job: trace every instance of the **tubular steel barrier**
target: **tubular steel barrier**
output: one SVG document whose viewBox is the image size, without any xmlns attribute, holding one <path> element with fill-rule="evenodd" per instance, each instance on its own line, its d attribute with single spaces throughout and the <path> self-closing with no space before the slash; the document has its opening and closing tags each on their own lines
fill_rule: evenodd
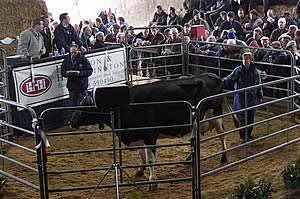
<svg viewBox="0 0 300 199">
<path fill-rule="evenodd" d="M 141 35 L 144 30 L 153 31 L 153 29 L 157 29 L 176 28 L 180 32 L 184 31 L 183 30 L 182 26 L 177 25 L 175 26 L 168 26 L 138 27 L 127 30 L 125 34 L 125 40 L 127 45 L 127 54 L 128 62 L 129 78 L 131 82 L 135 80 L 134 76 L 142 76 L 150 78 L 162 79 L 166 79 L 178 77 L 186 73 L 185 68 L 185 50 L 184 39 L 183 34 L 178 34 L 174 40 L 165 38 L 166 42 L 171 41 L 168 43 L 163 44 L 161 43 L 145 43 L 132 41 L 134 42 L 130 45 L 128 45 L 128 33 L 135 30 L 142 30 Z"/>
<path fill-rule="evenodd" d="M 185 101 L 176 101 L 129 104 L 133 107 L 138 107 L 174 104 L 185 104 L 189 111 L 189 122 L 185 124 L 140 127 L 123 129 L 118 127 L 107 130 L 99 130 L 89 127 L 85 130 L 79 129 L 75 131 L 68 129 L 60 131 L 47 132 L 45 137 L 43 130 L 47 128 L 47 117 L 50 112 L 63 111 L 80 111 L 84 113 L 91 113 L 95 116 L 105 113 L 92 111 L 96 106 L 76 107 L 62 107 L 48 108 L 41 113 L 39 119 L 31 107 L 9 101 L 8 67 L 6 61 L 5 51 L 0 49 L 3 60 L 0 64 L 0 121 L 1 135 L 0 139 L 1 151 L 1 167 L 0 174 L 32 188 L 40 192 L 40 197 L 49 199 L 50 195 L 59 192 L 89 190 L 95 190 L 99 188 L 105 188 L 146 185 L 177 182 L 191 182 L 192 192 L 192 198 L 201 198 L 201 179 L 271 152 L 300 141 L 300 137 L 291 136 L 291 133 L 300 127 L 297 117 L 299 117 L 300 107 L 300 69 L 294 54 L 285 50 L 258 48 L 253 47 L 196 41 L 190 41 L 187 45 L 181 33 L 181 39 L 174 43 L 149 45 L 136 45 L 126 46 L 127 66 L 126 75 L 130 84 L 143 80 L 155 80 L 175 78 L 187 74 L 196 75 L 203 72 L 212 72 L 222 77 L 226 76 L 237 66 L 241 64 L 241 52 L 250 51 L 257 56 L 254 61 L 263 79 L 263 84 L 204 98 L 200 101 L 196 107 Z M 94 136 L 107 136 L 113 132 L 118 135 L 123 132 L 148 131 L 177 128 L 178 127 L 187 127 L 192 129 L 192 137 L 191 142 L 180 143 L 123 147 L 120 138 L 116 147 L 109 145 L 104 147 Z M 227 97 L 231 100 L 237 93 L 246 93 L 251 89 L 263 88 L 266 97 L 263 103 L 246 107 L 237 111 L 229 112 L 210 118 L 205 118 L 200 121 L 200 113 L 204 103 L 215 99 Z M 139 150 L 153 148 L 161 148 L 182 147 L 190 145 L 192 160 L 163 161 L 152 163 L 130 164 L 127 159 L 129 150 Z M 170 178 L 151 181 L 134 181 L 125 171 L 136 168 L 180 165 L 192 163 L 191 176 L 171 176 Z M 241 130 L 256 127 L 263 127 L 264 125 L 268 127 L 255 138 L 244 143 L 233 145 L 229 148 L 204 154 L 202 148 L 214 141 L 228 135 L 236 134 Z M 220 134 L 200 138 L 198 126 L 215 119 L 226 119 L 235 114 L 245 113 L 246 117 L 246 125 L 239 127 L 232 127 Z M 245 152 L 244 157 L 234 159 L 227 164 L 208 169 L 204 172 L 200 169 L 206 162 L 219 156 L 241 149 Z M 29 114 L 32 119 L 32 129 L 24 128 L 13 123 L 12 112 L 20 110 Z M 17 148 L 30 154 L 36 164 L 21 161 L 14 157 L 6 154 L 6 146 Z M 281 135 L 284 143 L 270 146 L 253 154 L 250 153 L 253 145 L 257 143 Z M 70 182 L 77 186 L 60 186 L 55 183 L 62 175 L 73 175 L 93 175 L 91 179 L 84 184 L 76 182 L 72 177 L 68 176 L 62 181 Z M 24 146 L 14 141 L 15 134 L 20 132 L 34 138 L 33 147 Z M 111 164 L 113 159 L 117 159 L 118 168 L 116 172 L 121 184 L 103 181 L 109 171 L 112 171 L 115 164 Z M 33 173 L 37 178 L 31 179 L 23 179 L 10 171 L 11 165 L 18 167 L 27 172 Z M 259 118 L 253 124 L 248 123 L 248 111 L 255 109 L 260 114 L 267 115 L 267 118 Z M 158 27 L 141 27 L 127 30 L 125 36 L 126 44 L 129 31 L 139 29 L 146 30 L 177 27 L 182 31 L 182 26 L 160 26 Z M 71 149 L 73 142 L 80 142 L 91 137 L 91 146 L 80 146 Z M 267 63 L 278 54 L 284 56 L 285 63 Z M 285 125 L 277 129 L 272 129 L 272 124 L 277 121 L 281 121 Z M 215 47 L 214 54 L 202 49 L 205 45 Z M 89 156 L 93 164 L 82 162 L 80 158 Z M 48 145 L 47 137 L 55 141 L 50 149 L 46 149 Z M 231 55 L 229 50 L 241 48 L 235 56 Z M 264 60 L 258 62 L 259 53 L 265 53 Z M 72 168 L 67 164 L 77 164 L 81 167 Z M 103 158 L 98 154 L 107 154 L 107 159 Z M 72 156 L 72 161 L 64 159 Z M 65 143 L 60 145 L 60 141 L 69 141 Z M 120 122 L 120 117 L 116 117 L 117 121 Z M 247 103 L 247 94 L 244 99 Z M 145 198 L 149 198 L 145 193 Z M 109 142 L 115 144 L 115 141 Z"/>
<path fill-rule="evenodd" d="M 268 115 L 271 108 L 282 101 L 294 99 L 300 97 L 300 93 L 294 93 L 291 95 L 278 99 L 271 100 L 252 106 L 247 106 L 247 102 L 244 108 L 240 109 L 240 110 L 227 113 L 199 121 L 200 115 L 201 109 L 205 103 L 209 101 L 226 97 L 232 97 L 232 96 L 240 93 L 247 93 L 247 91 L 283 83 L 287 82 L 291 82 L 300 78 L 300 74 L 296 76 L 282 79 L 253 86 L 208 97 L 201 100 L 196 107 L 197 115 L 197 119 L 200 127 L 204 122 L 208 122 L 213 120 L 233 116 L 231 115 L 245 112 L 246 118 L 245 126 L 233 128 L 220 134 L 203 138 L 196 138 L 196 160 L 197 174 L 196 191 L 196 198 L 201 198 L 201 178 L 210 175 L 212 175 L 224 170 L 256 158 L 273 151 L 300 141 L 300 137 L 298 136 L 290 140 L 289 131 L 295 130 L 300 127 L 300 123 L 290 119 L 287 117 L 295 114 L 299 116 L 300 109 L 296 107 L 297 108 L 291 110 L 288 103 L 286 110 L 281 110 L 283 113 L 263 119 L 257 120 L 252 124 L 248 124 L 247 110 L 248 111 L 252 109 L 257 109 L 258 113 L 264 111 L 263 108 L 267 107 Z M 211 140 L 223 137 L 227 135 L 235 133 L 242 129 L 248 129 L 249 127 L 260 126 L 267 123 L 268 124 L 275 120 L 286 121 L 287 126 L 271 131 L 267 127 L 267 132 L 263 132 L 261 136 L 254 139 L 246 141 L 245 143 L 239 144 L 230 148 L 209 154 L 205 156 L 201 154 L 201 148 Z M 204 164 L 203 162 L 215 157 L 237 149 L 245 149 L 245 157 L 240 159 L 236 159 L 228 163 L 201 173 L 200 166 Z M 249 151 L 253 145 L 258 142 L 275 136 L 282 135 L 282 134 L 286 135 L 283 138 L 285 143 L 271 146 L 263 150 L 250 155 Z M 244 94 L 246 103 L 248 95 Z M 199 136 L 199 129 L 196 135 Z M 246 139 L 248 137 L 246 132 Z"/>
<path fill-rule="evenodd" d="M 294 93 L 292 94 L 299 94 L 300 92 L 300 79 L 298 78 L 299 79 L 294 79 L 294 91 L 293 89 Z M 295 99 L 294 104 L 295 108 L 298 108 L 299 110 L 300 106 L 300 97 L 299 97 Z M 296 76 L 300 75 L 300 67 L 298 66 L 293 67 L 295 68 L 295 74 Z"/>
<path fill-rule="evenodd" d="M 187 66 L 191 74 L 198 74 L 202 72 L 211 72 L 216 74 L 221 77 L 224 77 L 231 73 L 235 67 L 241 64 L 242 56 L 243 53 L 249 51 L 254 55 L 254 62 L 261 74 L 263 82 L 268 82 L 293 76 L 295 71 L 295 58 L 292 52 L 287 50 L 282 50 L 270 48 L 260 48 L 238 45 L 230 45 L 222 43 L 195 41 L 190 41 L 187 46 Z M 290 95 L 293 92 L 294 88 L 293 82 L 288 82 L 288 84 L 283 83 L 278 85 L 275 87 L 265 87 L 264 92 L 266 97 L 274 98 L 278 98 Z M 277 62 L 275 63 L 269 63 L 271 62 Z"/>
<path fill-rule="evenodd" d="M 187 146 L 191 146 L 191 152 L 194 153 L 194 148 L 193 143 L 181 143 L 167 144 L 151 145 L 122 147 L 120 140 L 116 148 L 107 146 L 96 147 L 88 146 L 71 150 L 64 147 L 58 151 L 55 151 L 55 148 L 61 148 L 60 146 L 56 146 L 56 142 L 53 140 L 51 141 L 53 150 L 48 151 L 42 155 L 44 155 L 44 178 L 46 198 L 49 198 L 51 193 L 70 191 L 90 190 L 104 188 L 111 188 L 117 185 L 111 182 L 103 184 L 104 183 L 94 183 L 99 179 L 91 179 L 84 184 L 71 187 L 57 187 L 50 182 L 65 174 L 69 175 L 74 174 L 79 175 L 83 173 L 87 175 L 87 173 L 94 173 L 102 171 L 107 171 L 111 170 L 110 161 L 117 157 L 121 169 L 119 174 L 120 182 L 117 186 L 135 186 L 165 183 L 180 182 L 192 182 L 191 186 L 193 198 L 194 198 L 194 184 L 195 180 L 194 175 L 195 170 L 193 168 L 190 176 L 180 177 L 172 177 L 168 179 L 149 181 L 130 181 L 133 180 L 127 176 L 126 170 L 134 168 L 149 167 L 169 166 L 181 164 L 186 164 L 194 162 L 194 159 L 190 160 L 167 161 L 151 163 L 131 164 L 124 158 L 129 156 L 122 153 L 131 150 L 153 148 L 167 148 Z M 117 128 L 113 129 L 116 135 L 125 131 L 127 132 L 142 131 L 152 130 L 170 129 L 178 127 L 183 127 L 192 128 L 192 122 L 193 118 L 192 113 L 192 107 L 190 103 L 183 101 L 167 101 L 167 102 L 134 103 L 129 106 L 139 108 L 147 106 L 149 107 L 173 105 L 178 105 L 185 107 L 189 110 L 189 122 L 185 124 L 156 126 L 141 127 L 121 129 Z M 93 155 L 92 160 L 97 162 L 96 157 L 101 157 L 99 153 L 107 153 L 111 154 L 115 149 L 116 157 L 111 157 L 107 160 L 100 160 L 99 164 L 91 166 L 88 165 L 91 163 L 80 162 L 80 168 L 67 168 L 61 164 L 61 166 L 54 166 L 52 160 L 59 162 L 64 159 L 64 157 L 75 155 L 80 157 Z M 104 136 L 113 131 L 109 130 L 91 130 L 83 131 L 79 129 L 79 131 L 73 132 L 47 132 L 46 134 L 49 139 L 64 140 L 68 142 L 83 134 L 86 139 L 90 139 L 86 136 Z M 46 109 L 41 114 L 40 118 L 41 124 L 47 123 L 46 118 L 48 113 L 50 112 L 62 110 L 70 110 L 91 113 L 91 108 L 97 109 L 93 106 L 86 107 L 59 107 Z M 101 115 L 106 113 L 93 111 L 94 116 L 97 117 L 97 114 Z M 76 164 L 75 160 L 72 159 L 71 164 Z M 70 181 L 73 179 L 65 179 L 65 181 Z M 100 179 L 102 174 L 97 174 Z M 126 181 L 124 177 L 128 178 Z"/>
<path fill-rule="evenodd" d="M 42 148 L 47 147 L 49 143 L 45 138 L 42 131 L 40 130 L 36 114 L 34 110 L 30 107 L 19 104 L 15 102 L 6 100 L 4 99 L 0 99 L 0 103 L 13 108 L 21 109 L 22 111 L 26 111 L 26 116 L 32 117 L 32 130 L 26 129 L 20 126 L 16 126 L 16 125 L 8 121 L 1 119 L 0 124 L 5 127 L 13 129 L 16 133 L 21 134 L 28 136 L 33 137 L 33 142 L 30 147 L 21 145 L 14 140 L 8 140 L 8 136 L 3 136 L 0 138 L 1 152 L 0 158 L 1 158 L 2 167 L 0 171 L 0 174 L 11 179 L 15 181 L 23 184 L 34 189 L 35 190 L 40 192 L 40 198 L 44 198 L 44 182 L 42 170 Z M 29 159 L 33 159 L 33 163 L 29 160 L 20 159 L 20 157 L 14 157 L 14 155 L 4 150 L 9 147 L 11 151 L 14 148 L 21 150 L 31 155 Z M 21 173 L 30 173 L 30 180 L 28 176 L 27 179 L 16 175 L 15 169 Z"/>
<path fill-rule="evenodd" d="M 0 66 L 0 98 L 9 100 L 10 99 L 9 90 L 8 85 L 9 87 L 8 70 L 9 70 L 7 64 L 6 53 L 4 49 L 0 49 L 0 52 L 2 60 L 1 59 Z M 2 119 L 9 122 L 10 124 L 12 121 L 12 119 L 10 106 L 4 105 L 6 104 L 1 104 L 1 119 Z M 12 139 L 12 129 L 8 127 L 6 127 L 2 125 L 0 128 L 1 132 L 1 138 L 5 137 L 10 140 Z"/>
</svg>

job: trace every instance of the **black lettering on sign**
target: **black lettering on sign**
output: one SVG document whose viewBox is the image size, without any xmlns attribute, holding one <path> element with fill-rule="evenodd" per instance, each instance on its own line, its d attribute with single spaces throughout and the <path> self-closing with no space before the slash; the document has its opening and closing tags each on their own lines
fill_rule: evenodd
<svg viewBox="0 0 300 199">
<path fill-rule="evenodd" d="M 107 57 L 107 62 L 111 62 L 112 60 L 112 58 L 109 54 Z"/>
</svg>

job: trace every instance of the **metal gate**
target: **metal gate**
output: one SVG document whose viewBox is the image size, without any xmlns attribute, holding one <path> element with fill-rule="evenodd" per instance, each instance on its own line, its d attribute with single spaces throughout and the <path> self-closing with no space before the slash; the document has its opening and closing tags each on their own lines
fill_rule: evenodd
<svg viewBox="0 0 300 199">
<path fill-rule="evenodd" d="M 298 134 L 292 135 L 291 132 L 299 129 L 300 125 L 299 121 L 292 120 L 294 114 L 295 115 L 300 116 L 300 111 L 299 106 L 292 110 L 291 111 L 289 101 L 292 101 L 300 97 L 300 93 L 293 92 L 293 94 L 279 99 L 268 100 L 260 104 L 253 106 L 249 106 L 245 105 L 245 108 L 237 111 L 224 113 L 223 115 L 203 120 L 199 122 L 199 125 L 214 119 L 230 117 L 234 114 L 245 112 L 246 118 L 246 125 L 238 128 L 233 127 L 221 134 L 212 136 L 205 137 L 201 139 L 196 139 L 196 150 L 197 184 L 196 182 L 197 190 L 197 194 L 196 198 L 201 198 L 201 179 L 207 176 L 212 175 L 224 170 L 243 163 L 289 145 L 299 142 L 300 138 Z M 244 143 L 235 145 L 230 148 L 209 154 L 203 154 L 201 149 L 205 144 L 209 144 L 212 140 L 237 133 L 242 129 L 246 129 L 252 127 L 259 127 L 264 125 L 267 125 L 264 132 L 260 132 L 260 135 L 254 139 Z M 228 92 L 206 98 L 200 101 L 197 106 L 198 118 L 200 113 L 201 108 L 205 102 L 215 99 L 234 96 L 238 93 L 245 93 L 249 90 L 275 86 L 282 83 L 290 83 L 300 78 L 300 75 L 292 77 L 286 78 L 246 88 Z M 239 149 L 244 151 L 244 157 L 239 159 L 235 159 L 225 165 L 221 165 L 208 169 L 208 171 L 202 172 L 201 166 L 205 165 L 205 162 L 226 153 L 230 153 Z M 269 139 L 282 134 L 282 143 L 278 143 L 274 145 L 269 146 L 263 150 L 252 154 L 248 153 L 255 143 Z M 258 119 L 252 124 L 248 124 L 247 119 L 247 110 L 256 109 L 258 113 L 267 112 L 267 118 L 263 117 Z M 285 123 L 285 126 L 279 129 L 270 129 L 270 125 L 273 122 L 278 122 Z M 285 104 L 285 109 L 281 108 L 279 114 L 271 114 L 272 109 L 282 103 Z M 245 100 L 247 103 L 247 95 L 245 95 Z"/>
<path fill-rule="evenodd" d="M 42 168 L 42 157 L 41 153 L 42 147 L 45 147 L 44 143 L 47 141 L 39 127 L 36 113 L 32 108 L 9 100 L 9 87 L 8 75 L 9 69 L 7 65 L 5 51 L 0 49 L 1 56 L 0 79 L 0 97 L 0 122 L 1 130 L 0 143 L 1 151 L 0 158 L 1 163 L 0 174 L 17 182 L 32 188 L 36 191 L 38 191 L 41 198 L 44 198 L 44 190 Z M 24 117 L 30 117 L 32 122 L 32 129 L 27 129 L 13 122 L 12 111 L 15 111 L 16 114 L 23 114 Z M 13 156 L 13 154 L 7 153 L 8 148 L 10 150 L 21 150 L 21 153 L 28 154 L 29 160 L 28 161 Z M 18 141 L 20 134 L 23 136 L 32 138 L 30 146 L 21 145 Z M 28 178 L 23 178 L 21 173 L 27 173 L 32 177 Z M 41 139 L 41 135 L 44 139 L 44 141 Z M 29 161 L 34 159 L 33 163 Z M 18 176 L 14 173 L 20 174 Z M 22 110 L 22 113 L 18 112 Z"/>
<path fill-rule="evenodd" d="M 154 29 L 158 29 L 162 30 L 176 28 L 180 32 L 184 31 L 181 25 L 175 25 L 177 26 L 141 27 L 137 27 L 127 30 L 125 35 L 127 46 L 128 72 L 130 81 L 136 81 L 155 78 L 156 79 L 164 79 L 177 78 L 185 74 L 186 74 L 185 59 L 185 43 L 183 35 L 178 33 L 178 42 L 173 43 L 169 44 L 143 44 L 138 42 L 128 45 L 129 31 L 139 30 L 146 31 L 151 31 Z"/>
<path fill-rule="evenodd" d="M 6 58 L 6 54 L 4 49 L 0 49 L 1 60 L 0 63 L 0 98 L 9 100 L 9 91 L 8 87 L 9 83 L 8 78 L 8 68 Z M 10 106 L 3 104 L 1 104 L 1 108 L 5 109 L 6 111 L 1 113 L 1 119 L 3 119 L 6 121 L 12 122 Z M 6 138 L 7 139 L 12 140 L 12 133 L 11 128 L 8 128 L 2 125 L 1 126 L 1 134 L 2 138 Z"/>
<path fill-rule="evenodd" d="M 157 148 L 161 149 L 188 146 L 191 146 L 190 151 L 194 157 L 194 142 L 187 142 L 172 144 L 166 144 L 139 146 L 122 147 L 120 140 L 116 144 L 116 148 L 112 147 L 109 142 L 109 146 L 100 146 L 93 144 L 94 136 L 104 136 L 113 132 L 109 129 L 102 130 L 92 129 L 80 129 L 73 131 L 63 129 L 62 131 L 56 132 L 46 132 L 47 138 L 56 140 L 51 140 L 52 146 L 44 155 L 44 174 L 46 198 L 50 198 L 51 194 L 62 192 L 72 191 L 91 190 L 91 195 L 93 190 L 104 188 L 111 188 L 116 187 L 116 183 L 119 187 L 137 186 L 144 198 L 149 198 L 145 192 L 139 186 L 144 185 L 172 183 L 191 182 L 191 195 L 195 198 L 194 194 L 195 170 L 192 168 L 192 173 L 188 176 L 171 177 L 168 179 L 157 179 L 153 181 L 137 181 L 128 175 L 126 171 L 133 168 L 148 167 L 160 167 L 176 165 L 191 164 L 194 160 L 185 160 L 169 161 L 150 163 L 126 163 L 126 159 L 124 153 L 129 150 L 134 150 L 150 148 Z M 141 129 L 147 133 L 147 130 L 155 130 L 179 127 L 185 127 L 192 128 L 192 106 L 187 102 L 183 101 L 163 102 L 141 103 L 130 104 L 131 107 L 140 108 L 144 110 L 145 107 L 165 106 L 174 105 L 185 107 L 188 113 L 189 122 L 184 124 L 172 125 L 143 127 L 123 129 L 117 128 L 113 128 L 117 135 L 123 131 L 136 131 Z M 94 106 L 89 107 L 61 107 L 46 109 L 41 115 L 40 119 L 43 126 L 47 125 L 47 115 L 51 112 L 64 110 L 64 112 L 70 110 L 77 111 L 79 110 L 83 113 L 92 113 L 94 117 L 105 113 L 96 111 Z M 105 152 L 111 155 L 104 160 L 98 159 L 102 161 L 95 165 L 89 162 L 80 162 L 80 158 L 76 158 L 69 160 L 69 164 L 78 165 L 76 169 L 68 167 L 64 162 L 64 157 L 76 155 L 78 157 L 91 156 L 91 161 L 96 162 L 101 153 L 106 158 Z M 66 184 L 72 182 L 72 177 L 66 177 L 71 175 L 78 175 L 76 176 L 86 175 L 90 176 L 88 181 L 82 183 L 78 183 L 74 186 L 66 185 L 57 187 L 53 182 L 58 179 L 63 180 Z M 92 139 L 90 145 L 80 147 L 75 150 L 68 147 L 73 145 L 69 144 L 73 139 L 79 141 L 81 135 L 85 135 L 85 139 Z M 104 180 L 109 172 L 114 171 L 111 165 L 118 165 L 117 178 L 121 182 L 117 183 L 111 178 L 109 182 L 105 182 Z M 63 140 L 62 144 L 57 140 Z M 110 142 L 114 143 L 114 138 Z"/>
<path fill-rule="evenodd" d="M 300 92 L 300 79 L 298 78 L 296 79 L 294 79 L 293 85 L 294 89 L 293 91 L 294 93 L 292 94 L 299 94 Z M 298 97 L 293 101 L 294 103 L 294 107 L 299 109 L 300 107 L 300 97 Z M 300 67 L 298 66 L 294 66 L 295 71 L 294 72 L 295 75 L 298 76 L 300 75 Z"/>
</svg>

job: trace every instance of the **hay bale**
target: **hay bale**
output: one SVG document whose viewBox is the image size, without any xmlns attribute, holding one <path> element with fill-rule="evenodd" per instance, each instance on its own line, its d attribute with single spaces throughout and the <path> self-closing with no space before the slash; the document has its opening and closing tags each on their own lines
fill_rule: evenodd
<svg viewBox="0 0 300 199">
<path fill-rule="evenodd" d="M 1 26 L 0 38 L 2 39 L 6 37 L 16 38 L 20 33 L 31 26 L 31 20 L 42 15 L 47 15 L 48 11 L 46 4 L 44 0 L 0 0 L 0 28 Z M 9 45 L 1 45 L 0 48 L 4 48 L 7 52 L 8 55 L 14 55 L 16 52 L 17 41 L 15 41 Z"/>
</svg>

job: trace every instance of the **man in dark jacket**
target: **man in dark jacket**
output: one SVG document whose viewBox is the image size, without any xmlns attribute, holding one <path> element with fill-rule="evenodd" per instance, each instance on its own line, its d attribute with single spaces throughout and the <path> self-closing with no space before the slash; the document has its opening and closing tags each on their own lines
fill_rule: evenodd
<svg viewBox="0 0 300 199">
<path fill-rule="evenodd" d="M 151 26 L 153 24 L 160 26 L 168 25 L 167 24 L 167 17 L 168 17 L 167 13 L 163 10 L 161 5 L 157 5 L 156 8 L 156 12 L 154 14 L 153 18 L 151 22 Z"/>
<path fill-rule="evenodd" d="M 181 47 L 180 43 L 182 43 L 182 39 L 179 37 L 178 30 L 177 28 L 172 28 L 170 29 L 171 37 L 165 41 L 165 44 L 172 44 L 174 45 L 169 45 L 165 47 L 163 51 L 163 55 L 178 55 L 180 56 L 175 56 L 170 59 L 167 59 L 167 63 L 168 65 L 172 65 L 172 67 L 167 68 L 168 72 L 168 77 L 170 74 L 170 78 L 175 78 L 181 75 L 182 73 L 182 67 L 180 67 L 180 65 L 182 66 L 182 57 L 179 55 L 183 52 L 181 52 Z"/>
<path fill-rule="evenodd" d="M 269 9 L 267 12 L 267 17 L 266 15 L 265 21 L 263 25 L 263 32 L 264 36 L 270 37 L 272 32 L 277 28 L 278 28 L 278 22 L 279 18 L 276 13 L 273 9 Z"/>
<path fill-rule="evenodd" d="M 278 28 L 272 31 L 274 32 L 271 33 L 270 40 L 272 42 L 277 41 L 280 36 L 288 31 L 287 27 L 286 26 L 286 19 L 284 17 L 280 17 L 282 18 L 279 18 L 278 23 Z"/>
<path fill-rule="evenodd" d="M 105 42 L 110 42 L 115 43 L 117 42 L 116 39 L 117 34 L 120 32 L 120 28 L 122 28 L 116 23 L 115 22 L 112 26 L 112 30 L 110 34 L 109 32 L 109 34 L 105 36 Z"/>
<path fill-rule="evenodd" d="M 175 10 L 175 8 L 173 7 L 169 7 L 169 14 L 167 18 L 167 25 L 182 25 L 182 20 L 180 16 L 176 15 Z"/>
<path fill-rule="evenodd" d="M 85 49 L 86 48 L 88 50 L 92 48 L 92 44 L 90 40 L 90 38 L 92 35 L 92 30 L 90 26 L 86 26 L 83 28 L 83 32 L 80 39 Z"/>
<path fill-rule="evenodd" d="M 64 60 L 61 67 L 61 73 L 63 77 L 67 77 L 68 78 L 67 83 L 67 88 L 69 92 L 69 105 L 72 106 L 78 106 L 83 99 L 87 94 L 88 82 L 88 77 L 93 74 L 93 70 L 90 63 L 85 57 L 83 54 L 79 53 L 77 44 L 72 44 L 70 47 L 70 54 L 64 58 Z"/>
<path fill-rule="evenodd" d="M 96 40 L 93 46 L 92 45 L 92 49 L 97 49 L 106 47 L 105 46 L 104 39 L 105 37 L 103 32 L 99 32 L 95 35 L 96 39 Z"/>
<path fill-rule="evenodd" d="M 243 54 L 243 64 L 235 68 L 231 74 L 224 78 L 224 82 L 225 88 L 230 89 L 234 88 L 235 89 L 240 89 L 260 84 L 261 80 L 256 68 L 256 67 L 252 61 L 252 56 L 251 52 L 247 52 Z M 234 102 L 234 111 L 241 110 L 241 109 L 250 108 L 246 111 L 243 111 L 237 114 L 240 121 L 240 126 L 242 127 L 253 124 L 255 115 L 256 109 L 251 107 L 256 105 L 261 102 L 263 96 L 261 88 L 257 88 L 246 91 L 247 97 L 245 96 L 245 92 L 242 92 L 235 95 Z M 253 129 L 253 126 L 241 129 L 239 132 L 242 142 L 246 142 L 252 138 L 251 134 Z"/>
<path fill-rule="evenodd" d="M 51 31 L 49 27 L 49 20 L 48 16 L 41 16 L 41 19 L 43 19 L 44 25 L 44 27 L 42 31 L 40 32 L 42 36 L 43 36 L 45 49 L 46 49 L 45 54 L 41 55 L 41 58 L 45 58 L 50 56 L 49 55 L 52 51 L 52 44 Z"/>
<path fill-rule="evenodd" d="M 70 44 L 71 45 L 73 41 L 81 47 L 81 50 L 86 50 L 83 46 L 82 48 L 82 43 L 76 33 L 73 26 L 70 23 L 70 18 L 68 15 L 68 13 L 64 13 L 59 16 L 61 22 L 57 27 L 54 32 L 54 41 L 59 52 L 60 54 L 63 47 L 66 53 L 67 52 L 68 52 L 70 48 Z"/>
<path fill-rule="evenodd" d="M 189 22 L 192 26 L 197 25 L 204 25 L 206 30 L 210 30 L 210 26 L 209 26 L 208 22 L 201 17 L 201 14 L 196 8 L 193 12 L 193 20 L 192 18 Z"/>
<path fill-rule="evenodd" d="M 95 26 L 93 30 L 93 34 L 95 35 L 99 32 L 103 32 L 105 36 L 109 33 L 107 29 L 103 23 L 101 18 L 99 17 L 100 18 L 96 18 Z"/>
<path fill-rule="evenodd" d="M 233 30 L 240 40 L 243 40 L 245 36 L 242 28 L 240 23 L 236 20 L 235 19 L 235 13 L 233 11 L 229 11 L 227 14 L 227 20 L 223 22 L 220 26 L 220 32 L 221 34 L 223 30 Z"/>
</svg>

